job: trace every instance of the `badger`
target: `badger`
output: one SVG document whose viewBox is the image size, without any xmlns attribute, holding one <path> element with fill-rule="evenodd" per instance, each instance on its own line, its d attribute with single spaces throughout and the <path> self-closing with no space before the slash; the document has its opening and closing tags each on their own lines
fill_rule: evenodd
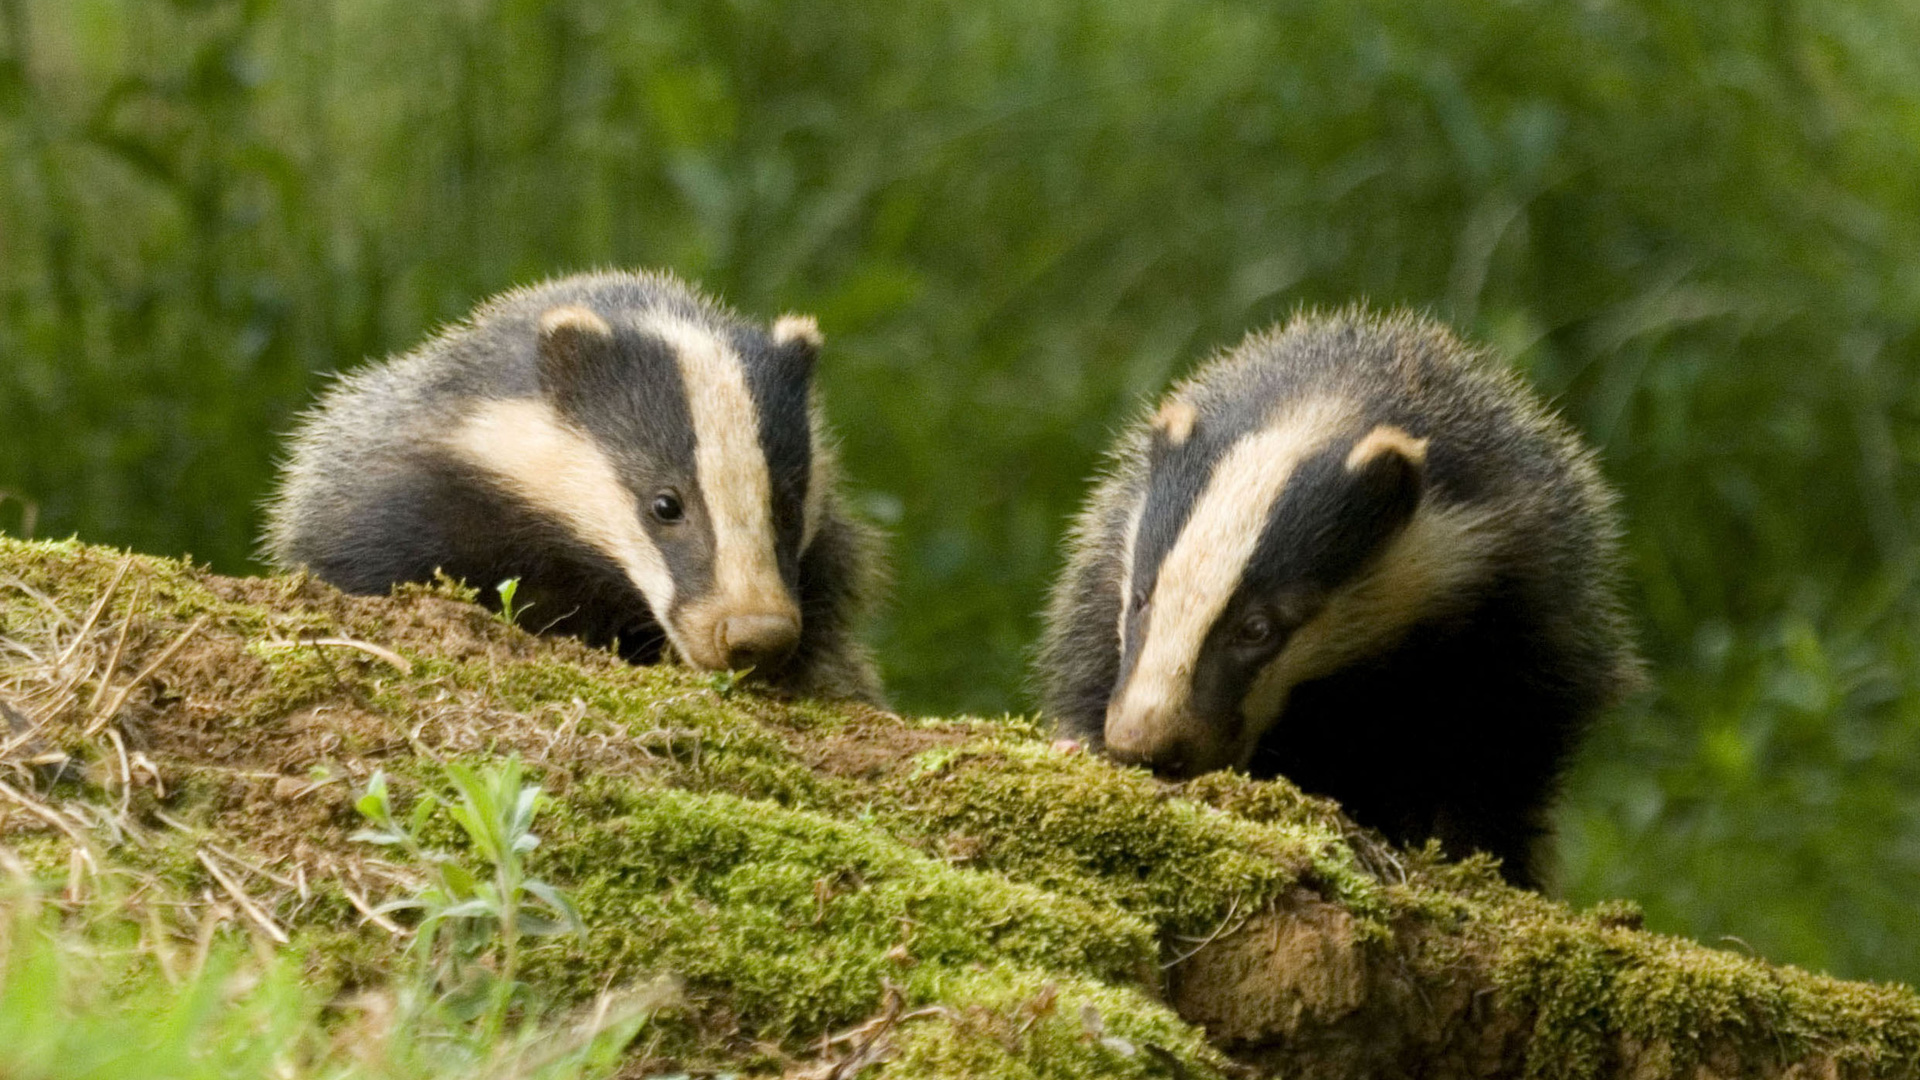
<svg viewBox="0 0 1920 1080">
<path fill-rule="evenodd" d="M 1596 716 L 1639 681 L 1639 664 L 1618 594 L 1620 521 L 1591 451 L 1509 371 L 1426 317 L 1350 310 L 1298 316 L 1204 365 L 1120 437 L 1066 541 L 1066 565 L 1052 592 L 1037 662 L 1038 691 L 1064 737 L 1174 780 L 1230 767 L 1334 798 L 1355 821 L 1404 844 L 1437 839 L 1448 854 L 1492 853 L 1510 882 L 1537 887 L 1543 880 L 1549 813 L 1568 760 Z"/>
<path fill-rule="evenodd" d="M 813 318 L 788 314 L 763 329 L 665 273 L 596 272 L 551 281 L 501 294 L 408 354 L 346 375 L 297 422 L 268 511 L 263 553 L 280 570 L 304 569 L 350 593 L 375 594 L 442 574 L 467 581 L 498 608 L 495 584 L 514 579 L 513 604 L 529 628 L 577 636 L 643 664 L 671 655 L 706 670 L 743 670 L 795 694 L 878 700 L 878 671 L 855 630 L 877 586 L 875 537 L 842 506 L 834 448 L 810 386 L 823 339 Z"/>
</svg>

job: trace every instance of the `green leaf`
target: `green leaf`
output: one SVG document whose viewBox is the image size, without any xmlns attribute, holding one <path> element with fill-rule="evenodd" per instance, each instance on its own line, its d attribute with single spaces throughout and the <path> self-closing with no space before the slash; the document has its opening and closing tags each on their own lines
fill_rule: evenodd
<svg viewBox="0 0 1920 1080">
<path fill-rule="evenodd" d="M 515 918 L 516 927 L 519 933 L 529 936 L 554 936 L 571 932 L 571 927 L 562 921 L 543 916 L 530 912 L 519 912 Z"/>
<path fill-rule="evenodd" d="M 391 829 L 392 825 L 386 780 L 384 771 L 376 771 L 369 780 L 367 790 L 355 803 L 357 811 L 366 818 Z"/>
<path fill-rule="evenodd" d="M 440 804 L 438 798 L 428 793 L 422 793 L 415 803 L 410 813 L 407 832 L 417 838 Z"/>
<path fill-rule="evenodd" d="M 439 871 L 451 895 L 458 897 L 466 897 L 475 894 L 477 882 L 475 876 L 461 864 L 449 861 L 440 865 Z"/>
<path fill-rule="evenodd" d="M 390 846 L 405 844 L 407 838 L 395 832 L 375 830 L 359 830 L 349 836 L 352 840 Z"/>
<path fill-rule="evenodd" d="M 437 914 L 439 919 L 447 919 L 483 917 L 497 917 L 499 913 L 498 904 L 493 900 L 482 897 L 476 897 L 446 908 Z"/>
<path fill-rule="evenodd" d="M 524 890 L 546 904 L 560 915 L 570 929 L 578 935 L 584 936 L 586 932 L 584 923 L 576 908 L 565 894 L 549 883 L 539 880 L 528 880 L 523 885 Z"/>
</svg>

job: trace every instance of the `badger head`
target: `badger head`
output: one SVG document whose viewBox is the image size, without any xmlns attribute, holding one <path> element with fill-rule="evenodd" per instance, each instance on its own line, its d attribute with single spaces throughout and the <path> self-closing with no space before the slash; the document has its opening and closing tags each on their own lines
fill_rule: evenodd
<svg viewBox="0 0 1920 1080">
<path fill-rule="evenodd" d="M 1476 529 L 1470 514 L 1433 504 L 1426 481 L 1428 442 L 1393 424 L 1368 422 L 1359 410 L 1337 401 L 1292 403 L 1279 414 L 1212 425 L 1191 405 L 1177 399 L 1162 408 L 1151 425 L 1146 482 L 1132 510 L 1121 557 L 1120 672 L 1105 715 L 1104 742 L 1109 755 L 1175 777 L 1246 765 L 1263 735 L 1283 718 L 1290 689 L 1384 650 L 1471 572 Z"/>
<path fill-rule="evenodd" d="M 641 598 L 676 653 L 693 666 L 709 669 L 776 669 L 800 640 L 803 614 L 797 599 L 800 561 L 820 523 L 826 492 L 816 475 L 826 454 L 810 404 L 810 381 L 822 340 L 813 319 L 787 315 L 766 332 L 691 306 L 664 305 L 607 311 L 570 303 L 541 312 L 535 330 L 539 395 L 486 401 L 452 435 L 459 454 L 561 527 L 598 562 L 609 562 Z"/>
</svg>

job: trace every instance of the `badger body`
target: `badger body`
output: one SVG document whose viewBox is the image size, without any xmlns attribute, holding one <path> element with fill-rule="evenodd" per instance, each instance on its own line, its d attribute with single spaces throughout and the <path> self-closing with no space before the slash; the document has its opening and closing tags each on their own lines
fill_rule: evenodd
<svg viewBox="0 0 1920 1080">
<path fill-rule="evenodd" d="M 636 663 L 656 661 L 668 650 L 700 669 L 747 669 L 794 693 L 878 699 L 878 672 L 854 632 L 875 582 L 876 552 L 871 537 L 840 505 L 835 457 L 810 387 L 821 339 L 812 319 L 788 315 L 764 330 L 667 275 L 603 272 L 556 280 L 503 294 L 410 353 L 343 377 L 298 424 L 268 514 L 265 553 L 281 569 L 304 568 L 350 593 L 386 593 L 395 583 L 431 581 L 440 572 L 469 582 L 493 603 L 496 583 L 518 578 L 514 602 L 524 625 L 611 646 Z"/>
<path fill-rule="evenodd" d="M 1510 881 L 1538 886 L 1549 814 L 1564 767 L 1593 718 L 1637 681 L 1639 666 L 1617 596 L 1619 521 L 1590 451 L 1512 375 L 1429 320 L 1350 309 L 1255 335 L 1172 390 L 1153 414 L 1123 434 L 1067 541 L 1068 563 L 1053 592 L 1037 667 L 1044 704 L 1066 735 L 1175 779 L 1225 767 L 1290 779 L 1306 790 L 1337 799 L 1353 819 L 1404 843 L 1436 838 L 1450 854 L 1484 851 L 1498 856 Z"/>
</svg>

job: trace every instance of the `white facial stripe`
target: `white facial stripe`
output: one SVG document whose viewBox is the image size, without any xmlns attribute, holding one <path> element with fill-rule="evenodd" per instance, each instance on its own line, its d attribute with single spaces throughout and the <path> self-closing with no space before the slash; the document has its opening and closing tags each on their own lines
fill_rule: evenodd
<svg viewBox="0 0 1920 1080">
<path fill-rule="evenodd" d="M 452 429 L 445 443 L 459 459 L 490 474 L 506 490 L 567 527 L 582 540 L 613 560 L 641 592 L 671 639 L 673 633 L 665 618 L 675 598 L 675 585 L 665 559 L 641 525 L 635 499 L 619 478 L 613 465 L 590 437 L 568 424 L 547 401 L 518 399 L 487 401 Z"/>
<path fill-rule="evenodd" d="M 1395 538 L 1371 571 L 1332 597 L 1322 611 L 1298 629 L 1281 653 L 1258 674 L 1240 708 L 1247 723 L 1247 748 L 1277 716 L 1294 686 L 1329 674 L 1392 645 L 1419 620 L 1438 614 L 1450 598 L 1464 601 L 1472 595 L 1472 583 L 1484 575 L 1496 538 L 1495 509 L 1423 504 L 1401 534 Z"/>
<path fill-rule="evenodd" d="M 1132 608 L 1133 579 L 1138 538 L 1147 500 L 1147 493 L 1143 489 L 1130 513 L 1123 535 L 1121 552 L 1120 601 L 1118 629 L 1118 641 L 1120 650 L 1123 654 L 1127 646 L 1127 630 Z"/>
<path fill-rule="evenodd" d="M 759 416 L 745 379 L 741 358 L 714 333 L 672 316 L 658 315 L 646 321 L 645 329 L 666 341 L 676 354 L 694 430 L 696 477 L 711 521 L 715 545 L 712 563 L 715 579 L 713 600 L 720 610 L 735 613 L 792 612 L 793 606 L 777 567 L 769 471 L 759 439 Z"/>
<path fill-rule="evenodd" d="M 1186 710 L 1195 662 L 1207 634 L 1226 608 L 1259 541 L 1272 508 L 1299 462 L 1332 441 L 1350 410 L 1340 402 L 1322 401 L 1304 404 L 1282 415 L 1272 425 L 1243 437 L 1216 464 L 1183 529 L 1161 564 L 1151 598 L 1138 660 L 1115 709 L 1123 715 L 1169 715 Z"/>
</svg>

